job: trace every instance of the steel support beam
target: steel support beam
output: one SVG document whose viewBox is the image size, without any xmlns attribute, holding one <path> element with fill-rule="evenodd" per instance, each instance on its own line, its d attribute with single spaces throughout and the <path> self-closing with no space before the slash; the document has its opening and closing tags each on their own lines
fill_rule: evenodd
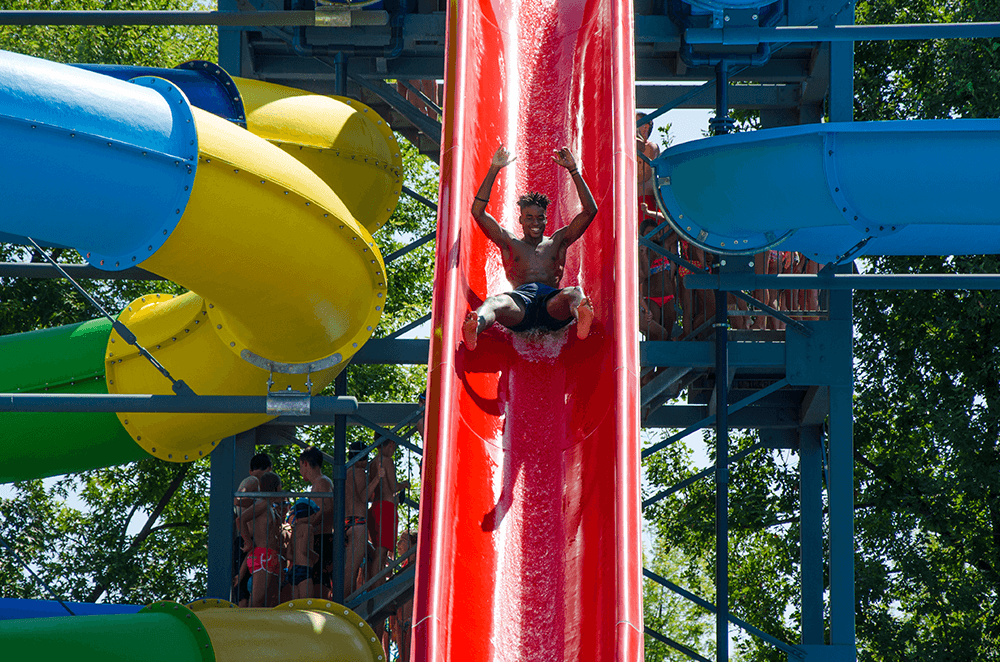
<svg viewBox="0 0 1000 662">
<path fill-rule="evenodd" d="M 0 25 L 15 25 L 19 26 L 38 25 L 121 26 L 172 26 L 176 25 L 199 26 L 258 27 L 265 26 L 326 26 L 331 15 L 347 12 L 297 10 L 291 11 L 179 11 L 97 10 L 93 11 L 77 10 L 0 10 Z M 373 25 L 378 19 L 384 24 L 385 11 L 380 16 L 374 16 L 372 11 L 352 10 L 350 21 L 357 25 Z"/>
<path fill-rule="evenodd" d="M 409 418 L 418 410 L 421 405 L 414 403 L 399 402 L 401 403 L 359 403 L 357 415 L 369 422 L 385 427 L 394 427 L 400 422 Z M 312 415 L 310 416 L 280 416 L 261 427 L 279 426 L 283 427 L 305 425 L 335 425 L 335 415 Z M 348 417 L 348 425 L 364 425 L 360 421 L 354 422 L 352 417 Z"/>
<path fill-rule="evenodd" d="M 207 597 L 230 600 L 232 588 L 234 540 L 233 505 L 234 495 L 243 477 L 247 475 L 250 461 L 255 449 L 255 429 L 240 434 L 222 439 L 210 455 L 210 482 L 209 505 Z"/>
<path fill-rule="evenodd" d="M 749 291 L 757 289 L 806 289 L 836 291 L 855 290 L 1000 290 L 1000 274 L 887 274 L 875 275 L 844 273 L 836 275 L 811 275 L 691 274 L 684 277 L 684 283 L 687 288 L 708 290 L 721 289 L 725 291 Z"/>
<path fill-rule="evenodd" d="M 800 511 L 801 628 L 801 644 L 806 645 L 822 645 L 824 641 L 824 578 L 823 525 L 821 426 L 803 427 L 799 432 Z"/>
<path fill-rule="evenodd" d="M 415 365 L 423 365 L 427 363 L 429 352 L 429 339 L 372 339 L 365 343 L 352 358 L 352 364 L 358 365 L 385 364 L 396 365 L 400 364 Z"/>
<path fill-rule="evenodd" d="M 412 104 L 394 88 L 382 81 L 369 79 L 350 73 L 350 77 L 355 83 L 377 95 L 426 136 L 440 146 L 441 140 L 441 124 L 424 114 Z"/>
<path fill-rule="evenodd" d="M 684 40 L 690 44 L 735 45 L 756 45 L 762 43 L 797 43 L 943 39 L 964 38 L 1000 38 L 1000 22 L 968 23 L 809 26 L 800 26 L 712 28 L 690 28 L 685 31 Z"/>
<path fill-rule="evenodd" d="M 714 108 L 714 97 L 710 86 L 684 84 L 680 85 L 661 85 L 641 84 L 636 87 L 636 108 L 659 108 L 665 106 L 671 108 L 690 108 L 709 109 Z M 786 109 L 797 108 L 800 102 L 799 85 L 779 84 L 745 85 L 733 86 L 730 91 L 730 107 L 737 109 Z"/>
<path fill-rule="evenodd" d="M 7 393 L 0 395 L 0 412 L 62 412 L 85 413 L 209 413 L 214 414 L 237 413 L 261 414 L 278 413 L 268 406 L 274 400 L 266 396 L 237 396 L 209 395 L 197 396 L 130 394 L 109 395 L 91 394 L 29 394 Z M 348 415 L 358 411 L 358 403 L 355 397 L 341 397 L 318 396 L 309 398 L 311 415 Z"/>
<path fill-rule="evenodd" d="M 830 645 L 849 647 L 853 650 L 856 645 L 855 618 L 854 517 L 853 400 L 853 381 L 846 386 L 830 385 L 829 451 L 830 455 L 829 513 L 830 549 Z M 830 320 L 852 322 L 852 291 L 830 293 Z M 842 343 L 843 350 L 828 358 L 832 362 L 853 362 L 850 343 Z M 845 265 L 842 270 L 849 271 L 853 266 Z"/>
<path fill-rule="evenodd" d="M 134 267 L 119 271 L 107 271 L 89 265 L 67 264 L 60 263 L 60 267 L 73 279 L 118 280 L 166 280 L 161 277 L 138 267 Z M 0 264 L 0 277 L 45 279 L 64 278 L 57 267 L 46 263 L 29 263 L 5 262 Z"/>
<path fill-rule="evenodd" d="M 333 464 L 334 524 L 334 541 L 341 541 L 345 539 L 345 501 L 346 469 L 345 464 L 347 448 L 346 442 L 347 416 L 339 415 L 335 417 Z M 345 548 L 343 544 L 334 544 L 332 558 L 333 574 L 332 600 L 340 605 L 344 603 Z M 347 368 L 335 378 L 335 392 L 338 397 L 346 397 L 347 387 Z"/>
</svg>

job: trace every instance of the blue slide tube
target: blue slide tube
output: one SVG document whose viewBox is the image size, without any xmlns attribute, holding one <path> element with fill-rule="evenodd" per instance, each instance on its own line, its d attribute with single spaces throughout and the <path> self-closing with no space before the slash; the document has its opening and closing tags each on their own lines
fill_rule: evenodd
<svg viewBox="0 0 1000 662">
<path fill-rule="evenodd" d="M 48 245 L 67 245 L 76 248 L 93 265 L 106 270 L 125 269 L 143 261 L 165 242 L 184 212 L 194 180 L 198 153 L 197 131 L 188 99 L 178 87 L 162 78 L 142 77 L 130 82 L 0 50 L 0 136 L 6 152 L 0 162 L 0 209 L 4 209 L 5 229 L 11 235 L 30 236 Z"/>
<path fill-rule="evenodd" d="M 684 238 L 712 252 L 724 254 L 754 254 L 781 243 L 781 250 L 798 251 L 822 263 L 847 255 L 946 255 L 1000 253 L 1000 210 L 994 198 L 1000 187 L 1000 170 L 994 165 L 1000 149 L 1000 119 L 815 124 L 726 135 L 690 142 L 668 149 L 654 163 L 660 200 L 675 228 Z"/>
</svg>

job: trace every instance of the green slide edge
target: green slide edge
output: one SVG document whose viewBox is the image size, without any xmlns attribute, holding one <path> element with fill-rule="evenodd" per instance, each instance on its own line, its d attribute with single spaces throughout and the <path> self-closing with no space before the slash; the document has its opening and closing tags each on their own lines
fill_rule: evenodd
<svg viewBox="0 0 1000 662">
<path fill-rule="evenodd" d="M 0 482 L 4 483 L 64 474 L 121 464 L 149 457 L 126 432 L 114 413 L 42 413 L 0 412 Z M 18 393 L 106 394 L 104 355 L 113 323 L 103 318 L 76 324 L 0 337 L 0 393 Z"/>
<path fill-rule="evenodd" d="M 196 615 L 181 605 L 159 603 L 136 614 L 126 614 L 46 618 L 0 621 L 0 638 L 3 642 L 5 660 L 71 660 L 75 662 L 133 662 L 138 659 L 148 662 L 215 662 L 215 653 L 205 629 Z"/>
</svg>

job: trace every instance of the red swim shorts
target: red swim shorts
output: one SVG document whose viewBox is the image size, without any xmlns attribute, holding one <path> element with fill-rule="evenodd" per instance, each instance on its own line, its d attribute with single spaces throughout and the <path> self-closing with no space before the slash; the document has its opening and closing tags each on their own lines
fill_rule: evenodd
<svg viewBox="0 0 1000 662">
<path fill-rule="evenodd" d="M 368 510 L 368 519 L 369 529 L 374 543 L 378 546 L 391 550 L 395 550 L 397 521 L 396 506 L 392 501 L 375 501 Z"/>
<path fill-rule="evenodd" d="M 277 574 L 278 566 L 278 555 L 276 551 L 269 549 L 260 547 L 256 547 L 247 557 L 246 562 L 251 573 L 255 573 L 258 571 L 263 570 L 272 574 Z"/>
</svg>

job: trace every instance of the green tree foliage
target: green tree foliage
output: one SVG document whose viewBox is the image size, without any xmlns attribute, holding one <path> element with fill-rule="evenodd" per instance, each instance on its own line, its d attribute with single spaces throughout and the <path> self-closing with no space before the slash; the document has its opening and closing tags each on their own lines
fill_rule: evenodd
<svg viewBox="0 0 1000 662">
<path fill-rule="evenodd" d="M 865 643 L 862 659 L 994 659 L 1000 655 L 1000 437 L 1000 317 L 996 292 L 896 292 L 859 293 L 856 306 L 858 372 L 855 435 L 858 504 L 873 504 L 858 511 L 857 617 L 859 638 Z M 899 273 L 998 273 L 1000 262 L 994 255 L 965 257 L 882 258 L 872 261 L 876 271 Z"/>
<path fill-rule="evenodd" d="M 1000 40 L 971 39 L 859 42 L 856 47 L 855 119 L 860 120 L 923 119 L 957 117 L 996 117 L 1000 102 Z M 857 22 L 868 24 L 956 22 L 990 22 L 1000 20 L 1000 3 L 996 0 L 960 0 L 942 3 L 931 0 L 895 0 L 875 2 L 863 0 L 857 3 Z"/>
<path fill-rule="evenodd" d="M 858 292 L 855 298 L 857 383 L 855 436 L 857 491 L 857 624 L 862 660 L 986 660 L 1000 657 L 1000 434 L 998 293 L 994 292 Z M 858 119 L 1000 117 L 1000 40 L 976 39 L 858 43 L 855 112 Z M 890 23 L 1000 21 L 1000 4 L 995 0 L 963 0 L 959 2 L 859 2 L 859 23 Z M 889 257 L 870 260 L 870 270 L 880 273 L 999 273 L 1000 261 L 994 256 L 942 257 Z"/>
<path fill-rule="evenodd" d="M 194 59 L 217 60 L 217 30 L 210 26 L 0 26 L 0 49 L 12 51 L 65 63 L 115 64 L 141 66 L 172 67 L 182 62 Z M 147 10 L 186 10 L 199 8 L 196 0 L 6 0 L 3 7 L 7 10 Z"/>
<path fill-rule="evenodd" d="M 756 434 L 733 434 L 730 440 L 731 455 L 748 451 L 744 457 L 730 466 L 729 606 L 734 615 L 769 634 L 787 642 L 796 642 L 799 619 L 797 610 L 799 546 L 798 542 L 797 463 L 789 451 L 773 452 L 766 449 L 751 449 L 758 441 Z M 683 558 L 684 563 L 675 563 L 666 577 L 714 604 L 715 548 L 715 492 L 714 475 L 710 474 L 665 498 L 645 512 L 657 536 L 657 545 L 670 549 L 675 560 Z M 648 496 L 696 475 L 699 471 L 691 466 L 693 453 L 684 440 L 668 446 L 643 462 L 650 488 Z M 734 659 L 783 661 L 785 654 L 741 633 L 735 640 Z M 701 636 L 703 656 L 714 648 L 714 616 L 701 613 L 702 625 L 709 633 Z M 706 454 L 714 464 L 714 435 L 706 432 L 704 439 Z M 647 636 L 647 662 L 671 658 L 649 653 L 651 641 Z M 646 604 L 647 613 L 660 608 L 657 604 Z M 697 649 L 687 640 L 679 638 L 679 642 Z"/>
<path fill-rule="evenodd" d="M 710 657 L 714 646 L 714 618 L 700 607 L 649 578 L 644 578 L 644 626 L 704 656 Z M 714 589 L 707 567 L 700 567 L 677 548 L 669 549 L 665 543 L 666 538 L 660 536 L 655 539 L 651 553 L 646 556 L 644 566 L 695 593 L 710 599 Z M 689 659 L 685 654 L 671 646 L 647 634 L 645 638 L 645 662 L 679 662 Z"/>
</svg>

